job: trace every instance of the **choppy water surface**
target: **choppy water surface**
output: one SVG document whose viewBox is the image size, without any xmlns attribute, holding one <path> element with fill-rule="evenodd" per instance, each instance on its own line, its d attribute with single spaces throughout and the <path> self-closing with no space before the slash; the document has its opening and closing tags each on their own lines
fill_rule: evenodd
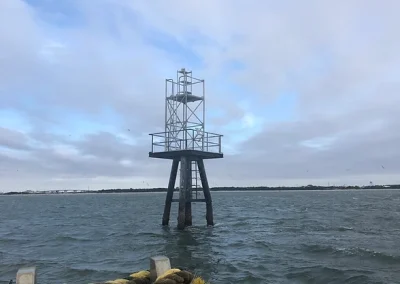
<svg viewBox="0 0 400 284">
<path fill-rule="evenodd" d="M 160 226 L 165 194 L 116 194 L 25 196 L 0 196 L 0 283 L 6 283 L 14 277 L 19 267 L 33 264 L 38 266 L 38 283 L 87 283 L 93 281 L 113 279 L 135 271 L 148 268 L 149 257 L 160 254 L 169 256 L 173 266 L 183 266 L 203 276 L 214 283 L 400 283 L 400 191 L 339 191 L 316 192 L 257 192 L 213 193 L 215 228 L 205 227 L 205 203 L 193 204 L 194 226 L 184 232 L 176 231 L 177 205 L 173 206 L 171 213 L 171 225 L 169 229 Z"/>
</svg>

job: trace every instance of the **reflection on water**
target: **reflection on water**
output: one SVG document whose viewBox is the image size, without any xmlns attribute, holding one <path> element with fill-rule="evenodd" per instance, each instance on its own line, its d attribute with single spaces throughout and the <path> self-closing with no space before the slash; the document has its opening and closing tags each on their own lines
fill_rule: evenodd
<svg viewBox="0 0 400 284">
<path fill-rule="evenodd" d="M 192 227 L 188 228 L 183 231 L 179 231 L 175 228 L 163 227 L 163 238 L 165 239 L 164 254 L 170 258 L 172 267 L 184 268 L 193 271 L 207 279 L 211 277 L 212 273 L 216 273 L 216 267 L 218 260 L 214 251 L 213 250 L 213 228 L 199 227 Z"/>
</svg>

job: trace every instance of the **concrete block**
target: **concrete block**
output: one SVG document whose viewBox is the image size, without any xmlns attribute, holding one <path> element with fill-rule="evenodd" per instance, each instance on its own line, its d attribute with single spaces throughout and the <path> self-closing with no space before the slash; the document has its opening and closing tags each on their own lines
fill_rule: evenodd
<svg viewBox="0 0 400 284">
<path fill-rule="evenodd" d="M 36 267 L 23 267 L 25 268 L 20 268 L 17 273 L 16 280 L 16 284 L 36 284 Z"/>
<path fill-rule="evenodd" d="M 169 258 L 165 256 L 156 256 L 150 258 L 150 278 L 153 283 L 156 279 L 158 277 L 163 274 L 168 270 L 171 269 L 171 266 Z"/>
</svg>

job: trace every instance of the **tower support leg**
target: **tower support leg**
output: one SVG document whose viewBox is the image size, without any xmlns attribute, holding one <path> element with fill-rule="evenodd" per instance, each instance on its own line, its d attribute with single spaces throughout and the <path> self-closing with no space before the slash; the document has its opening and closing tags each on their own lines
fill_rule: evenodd
<svg viewBox="0 0 400 284">
<path fill-rule="evenodd" d="M 170 217 L 171 204 L 172 202 L 174 189 L 176 181 L 177 174 L 179 162 L 179 159 L 174 159 L 172 163 L 171 171 L 170 176 L 167 193 L 164 210 L 162 222 L 163 227 L 164 226 L 168 226 Z"/>
<path fill-rule="evenodd" d="M 209 187 L 206 173 L 204 164 L 203 159 L 198 159 L 197 162 L 198 167 L 203 189 L 204 196 L 206 203 L 206 217 L 207 225 L 209 226 L 213 226 L 214 224 L 213 219 L 213 215 L 212 200 L 210 191 Z"/>
<path fill-rule="evenodd" d="M 180 183 L 179 197 L 178 216 L 178 224 L 177 228 L 181 230 L 185 228 L 186 218 L 186 206 L 187 200 L 188 178 L 188 166 L 190 162 L 189 158 L 184 156 L 182 157 L 181 158 L 181 162 Z"/>
<path fill-rule="evenodd" d="M 188 157 L 187 163 L 187 167 L 186 171 L 187 177 L 186 199 L 185 212 L 185 226 L 192 226 L 192 209 L 191 205 L 192 193 L 192 164 L 190 159 Z"/>
</svg>

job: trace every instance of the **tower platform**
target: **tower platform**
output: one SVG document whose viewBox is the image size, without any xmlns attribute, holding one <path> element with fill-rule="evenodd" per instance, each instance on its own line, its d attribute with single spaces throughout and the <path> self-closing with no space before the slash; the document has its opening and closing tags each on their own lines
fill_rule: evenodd
<svg viewBox="0 0 400 284">
<path fill-rule="evenodd" d="M 197 158 L 206 159 L 212 159 L 223 158 L 223 153 L 218 153 L 210 152 L 195 150 L 178 150 L 174 151 L 154 152 L 149 152 L 149 157 L 154 158 L 169 159 L 173 160 L 176 159 L 180 159 L 180 157 L 185 156 L 189 157 L 192 159 L 199 159 Z"/>
<path fill-rule="evenodd" d="M 172 202 L 179 202 L 178 223 L 178 229 L 183 229 L 184 227 L 192 225 L 192 217 L 191 202 L 206 202 L 206 218 L 208 227 L 214 225 L 213 216 L 212 200 L 207 177 L 203 160 L 206 159 L 214 159 L 223 158 L 223 154 L 221 151 L 221 141 L 222 135 L 206 132 L 202 139 L 200 144 L 194 139 L 175 139 L 173 135 L 172 138 L 168 139 L 170 132 L 152 133 L 152 148 L 148 156 L 152 158 L 170 159 L 172 162 L 170 177 L 167 192 L 162 223 L 165 226 L 169 224 L 171 205 Z M 199 172 L 204 199 L 197 198 L 193 198 L 193 173 Z M 181 164 L 180 175 L 179 199 L 173 199 L 173 195 L 178 172 L 179 163 Z M 188 135 L 191 138 L 196 136 Z M 180 147 L 187 147 L 182 149 Z M 201 150 L 205 149 L 209 151 Z"/>
</svg>

